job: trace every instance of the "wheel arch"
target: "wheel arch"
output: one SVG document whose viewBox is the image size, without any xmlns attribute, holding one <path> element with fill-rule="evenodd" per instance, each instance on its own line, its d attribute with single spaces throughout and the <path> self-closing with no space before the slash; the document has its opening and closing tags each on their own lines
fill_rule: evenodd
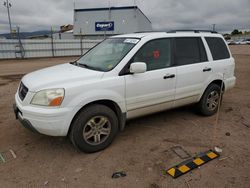
<svg viewBox="0 0 250 188">
<path fill-rule="evenodd" d="M 117 103 L 111 100 L 107 99 L 101 99 L 99 100 L 93 101 L 86 104 L 79 109 L 75 114 L 70 123 L 70 124 L 67 135 L 68 133 L 68 136 L 70 132 L 72 127 L 72 124 L 79 113 L 85 108 L 92 105 L 96 104 L 100 104 L 108 107 L 112 110 L 114 111 L 117 116 L 119 124 L 119 129 L 120 131 L 124 130 L 126 121 L 126 113 L 123 113 L 121 109 Z"/>
<path fill-rule="evenodd" d="M 222 91 L 226 90 L 225 89 L 225 85 L 224 81 L 220 79 L 215 79 L 217 80 L 212 81 L 208 86 L 212 84 L 215 84 L 219 86 L 220 88 L 222 85 Z"/>
<path fill-rule="evenodd" d="M 201 94 L 199 98 L 199 102 L 201 98 L 204 94 L 206 90 L 211 84 L 215 84 L 219 86 L 220 88 L 222 84 L 222 92 L 226 91 L 225 90 L 225 84 L 223 80 L 219 79 L 216 79 L 212 81 L 204 88 L 202 93 Z"/>
</svg>

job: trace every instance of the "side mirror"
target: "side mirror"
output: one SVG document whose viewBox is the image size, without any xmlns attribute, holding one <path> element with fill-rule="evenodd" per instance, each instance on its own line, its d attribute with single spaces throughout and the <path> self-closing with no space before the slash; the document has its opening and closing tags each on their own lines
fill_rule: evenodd
<svg viewBox="0 0 250 188">
<path fill-rule="evenodd" d="M 139 74 L 137 73 L 142 73 L 146 72 L 147 68 L 147 67 L 146 63 L 142 62 L 135 62 L 131 64 L 130 67 L 130 73 Z"/>
</svg>

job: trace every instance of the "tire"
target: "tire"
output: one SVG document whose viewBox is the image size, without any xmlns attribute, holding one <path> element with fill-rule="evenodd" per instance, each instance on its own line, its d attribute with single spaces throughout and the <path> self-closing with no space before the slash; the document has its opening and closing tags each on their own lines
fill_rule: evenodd
<svg viewBox="0 0 250 188">
<path fill-rule="evenodd" d="M 104 149 L 110 145 L 115 137 L 118 131 L 118 120 L 115 112 L 106 106 L 97 104 L 94 104 L 83 109 L 79 112 L 72 123 L 70 132 L 69 136 L 71 141 L 76 148 L 83 152 L 90 153 L 97 152 Z"/>
<path fill-rule="evenodd" d="M 197 106 L 198 108 L 199 113 L 205 116 L 210 116 L 214 115 L 217 111 L 219 106 L 220 103 L 221 105 L 221 101 L 219 102 L 220 98 L 222 101 L 222 97 L 220 97 L 221 89 L 217 84 L 210 84 L 205 91 Z"/>
</svg>

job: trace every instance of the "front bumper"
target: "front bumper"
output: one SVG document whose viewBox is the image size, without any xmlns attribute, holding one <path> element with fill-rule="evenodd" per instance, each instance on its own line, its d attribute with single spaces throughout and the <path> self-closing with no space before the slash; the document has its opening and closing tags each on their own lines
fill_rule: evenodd
<svg viewBox="0 0 250 188">
<path fill-rule="evenodd" d="M 32 125 L 29 120 L 24 119 L 21 114 L 20 110 L 17 108 L 16 104 L 13 104 L 13 108 L 15 115 L 16 119 L 18 119 L 23 126 L 33 132 L 38 133 L 39 133 Z"/>
<path fill-rule="evenodd" d="M 32 131 L 51 136 L 66 136 L 68 132 L 71 123 L 72 117 L 72 109 L 68 108 L 53 108 L 39 107 L 30 105 L 26 105 L 22 104 L 22 102 L 19 98 L 17 94 L 15 96 L 15 102 L 16 102 L 13 107 L 16 118 L 19 120 L 24 127 Z"/>
</svg>

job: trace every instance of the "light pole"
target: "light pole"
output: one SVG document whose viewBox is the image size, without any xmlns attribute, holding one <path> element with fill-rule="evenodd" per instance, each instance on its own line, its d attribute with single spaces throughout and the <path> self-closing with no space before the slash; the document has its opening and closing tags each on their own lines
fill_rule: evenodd
<svg viewBox="0 0 250 188">
<path fill-rule="evenodd" d="M 10 10 L 9 10 L 12 6 L 11 2 L 10 4 L 9 1 L 10 0 L 6 0 L 5 2 L 4 0 L 4 5 L 7 9 L 9 22 L 10 34 L 12 33 L 11 19 L 10 16 Z"/>
</svg>

